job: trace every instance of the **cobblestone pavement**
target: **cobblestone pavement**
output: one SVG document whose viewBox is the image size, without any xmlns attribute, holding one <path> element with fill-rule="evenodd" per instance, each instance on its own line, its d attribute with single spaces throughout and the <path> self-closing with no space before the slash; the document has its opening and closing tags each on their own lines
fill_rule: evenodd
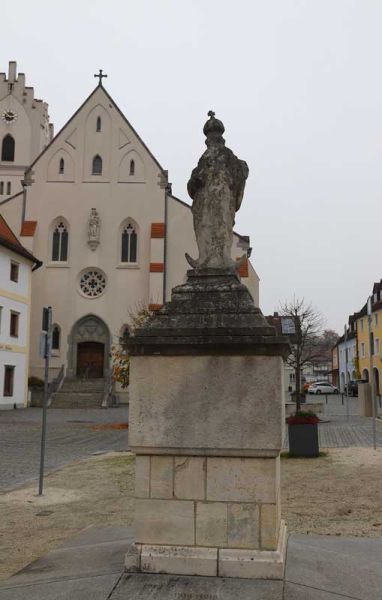
<svg viewBox="0 0 382 600">
<path fill-rule="evenodd" d="M 111 451 L 124 451 L 128 449 L 127 429 L 96 429 L 94 426 L 110 423 L 126 423 L 128 419 L 128 407 L 119 407 L 111 409 L 52 409 L 47 411 L 47 430 L 45 471 L 50 471 L 78 459 L 98 452 Z M 38 408 L 30 408 L 23 410 L 0 411 L 0 490 L 3 491 L 38 477 L 39 470 L 42 410 Z"/>
<path fill-rule="evenodd" d="M 348 417 L 344 416 L 324 415 L 321 422 L 318 427 L 319 443 L 321 449 L 328 448 L 353 447 L 373 447 L 372 419 L 358 416 L 351 415 Z M 377 446 L 382 447 L 382 421 L 377 418 L 376 426 L 377 438 Z M 283 447 L 288 448 L 288 437 L 287 430 Z"/>
<path fill-rule="evenodd" d="M 121 407 L 113 409 L 48 409 L 48 419 L 45 468 L 46 472 L 97 452 L 116 451 L 124 451 L 128 449 L 128 441 L 127 430 L 105 429 L 96 429 L 94 426 L 110 423 L 125 423 L 128 419 L 128 407 Z M 32 408 L 26 410 L 0 411 L 0 490 L 3 491 L 38 477 L 41 433 L 42 409 Z M 328 421 L 319 425 L 320 448 L 350 447 L 355 446 L 372 447 L 372 419 L 356 416 L 350 410 L 350 416 L 327 414 L 322 418 Z M 377 421 L 377 445 L 382 447 L 382 421 Z M 284 446 L 288 447 L 287 434 Z"/>
</svg>

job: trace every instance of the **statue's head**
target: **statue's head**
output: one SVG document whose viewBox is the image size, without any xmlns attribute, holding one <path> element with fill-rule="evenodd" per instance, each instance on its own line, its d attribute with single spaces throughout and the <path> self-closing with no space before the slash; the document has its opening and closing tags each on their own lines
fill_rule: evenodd
<svg viewBox="0 0 382 600">
<path fill-rule="evenodd" d="M 204 126 L 203 131 L 207 138 L 205 142 L 208 147 L 212 145 L 225 145 L 225 141 L 223 137 L 223 134 L 225 130 L 223 123 L 219 120 L 215 118 L 215 114 L 213 111 L 209 111 L 208 114 L 209 118 L 206 122 Z"/>
</svg>

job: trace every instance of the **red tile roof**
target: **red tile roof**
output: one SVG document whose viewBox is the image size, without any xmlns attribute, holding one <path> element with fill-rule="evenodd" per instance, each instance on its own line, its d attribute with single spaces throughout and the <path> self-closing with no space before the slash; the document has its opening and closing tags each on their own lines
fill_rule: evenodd
<svg viewBox="0 0 382 600">
<path fill-rule="evenodd" d="M 33 237 L 37 226 L 37 221 L 24 221 L 21 229 L 20 236 L 27 237 Z"/>
<path fill-rule="evenodd" d="M 0 237 L 10 242 L 11 243 L 16 245 L 22 247 L 22 246 L 17 238 L 6 222 L 4 218 L 0 215 Z"/>
<path fill-rule="evenodd" d="M 43 263 L 33 256 L 19 241 L 3 217 L 0 214 L 0 246 L 5 247 L 22 256 L 23 256 L 33 262 L 36 266 L 32 269 L 38 268 Z"/>
</svg>

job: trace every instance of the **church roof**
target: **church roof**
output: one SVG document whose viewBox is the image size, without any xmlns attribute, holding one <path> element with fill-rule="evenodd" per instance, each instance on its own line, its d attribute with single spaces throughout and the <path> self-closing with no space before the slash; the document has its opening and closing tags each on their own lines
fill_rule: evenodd
<svg viewBox="0 0 382 600">
<path fill-rule="evenodd" d="M 109 101 L 113 103 L 113 105 L 121 117 L 135 135 L 139 141 L 162 172 L 165 173 L 165 171 L 159 162 L 139 135 L 110 95 L 106 90 L 103 85 L 98 84 L 90 94 L 70 118 L 63 126 L 46 147 L 42 151 L 30 165 L 27 170 L 30 170 L 40 159 L 45 153 L 59 137 L 64 130 L 68 127 L 83 108 L 98 90 L 101 89 Z"/>
<path fill-rule="evenodd" d="M 32 261 L 35 265 L 34 270 L 39 268 L 43 263 L 33 256 L 19 241 L 7 223 L 2 215 L 0 215 L 0 245 Z"/>
</svg>

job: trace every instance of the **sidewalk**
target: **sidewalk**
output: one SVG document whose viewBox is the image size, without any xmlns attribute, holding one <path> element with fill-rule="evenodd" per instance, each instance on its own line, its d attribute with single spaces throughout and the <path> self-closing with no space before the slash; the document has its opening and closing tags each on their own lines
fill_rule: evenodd
<svg viewBox="0 0 382 600">
<path fill-rule="evenodd" d="M 259 581 L 216 578 L 137 574 L 127 574 L 123 572 L 124 554 L 132 538 L 131 528 L 119 527 L 96 528 L 90 527 L 66 542 L 61 548 L 34 562 L 0 586 L 0 600 L 7 600 L 202 600 L 303 600 L 381 600 L 382 580 L 382 540 L 306 535 L 291 535 L 288 544 L 285 581 Z"/>
</svg>

